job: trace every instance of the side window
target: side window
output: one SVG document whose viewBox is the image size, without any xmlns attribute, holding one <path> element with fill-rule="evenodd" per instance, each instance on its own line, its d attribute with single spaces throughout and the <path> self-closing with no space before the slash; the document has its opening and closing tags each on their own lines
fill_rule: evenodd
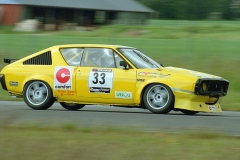
<svg viewBox="0 0 240 160">
<path fill-rule="evenodd" d="M 80 61 L 82 57 L 83 53 L 83 50 L 85 49 L 81 48 L 64 48 L 60 49 L 60 51 L 63 57 L 70 67 L 71 66 L 78 66 L 80 65 Z"/>
<path fill-rule="evenodd" d="M 125 61 L 115 52 L 114 51 L 114 55 L 116 63 L 117 68 L 125 68 L 122 66 L 120 66 L 120 61 Z"/>
<path fill-rule="evenodd" d="M 96 67 L 113 68 L 115 68 L 115 65 L 113 55 L 113 51 L 112 49 L 102 48 L 85 48 L 84 55 L 82 59 L 81 66 Z"/>
</svg>

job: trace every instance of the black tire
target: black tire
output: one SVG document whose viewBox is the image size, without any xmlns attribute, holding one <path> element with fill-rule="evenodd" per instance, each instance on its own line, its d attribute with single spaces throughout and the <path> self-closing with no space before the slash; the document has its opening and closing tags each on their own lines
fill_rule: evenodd
<svg viewBox="0 0 240 160">
<path fill-rule="evenodd" d="M 86 105 L 82 104 L 78 104 L 70 103 L 60 102 L 61 106 L 66 109 L 69 110 L 78 110 L 84 107 Z"/>
<path fill-rule="evenodd" d="M 23 93 L 25 103 L 31 108 L 37 110 L 45 110 L 52 106 L 52 105 L 54 102 L 55 101 L 53 97 L 52 90 L 48 84 L 42 81 L 30 81 L 25 85 Z"/>
<path fill-rule="evenodd" d="M 170 88 L 167 86 L 163 84 L 152 84 L 147 87 L 143 95 L 143 102 L 145 107 L 153 113 L 158 114 L 166 114 L 172 110 L 174 106 L 174 96 Z"/>
<path fill-rule="evenodd" d="M 186 115 L 194 115 L 198 113 L 198 111 L 194 111 L 186 110 L 182 110 L 180 111 Z"/>
</svg>

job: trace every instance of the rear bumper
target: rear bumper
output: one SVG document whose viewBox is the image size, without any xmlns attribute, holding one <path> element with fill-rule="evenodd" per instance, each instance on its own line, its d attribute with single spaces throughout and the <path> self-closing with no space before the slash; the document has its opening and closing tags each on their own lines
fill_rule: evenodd
<svg viewBox="0 0 240 160">
<path fill-rule="evenodd" d="M 4 74 L 0 74 L 0 82 L 3 89 L 7 91 L 7 86 L 6 85 L 5 78 Z"/>
</svg>

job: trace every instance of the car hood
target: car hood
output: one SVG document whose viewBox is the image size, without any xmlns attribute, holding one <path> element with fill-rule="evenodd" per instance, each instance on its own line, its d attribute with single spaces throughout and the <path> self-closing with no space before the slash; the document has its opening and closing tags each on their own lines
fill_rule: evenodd
<svg viewBox="0 0 240 160">
<path fill-rule="evenodd" d="M 163 67 L 156 70 L 168 72 L 169 74 L 171 73 L 175 73 L 184 75 L 191 76 L 199 78 L 222 78 L 214 75 L 213 75 L 205 73 L 195 71 L 181 68 L 171 67 Z"/>
</svg>

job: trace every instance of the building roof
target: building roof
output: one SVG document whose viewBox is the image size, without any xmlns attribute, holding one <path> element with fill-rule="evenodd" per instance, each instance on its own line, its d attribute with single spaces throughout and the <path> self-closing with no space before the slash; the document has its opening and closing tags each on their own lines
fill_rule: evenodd
<svg viewBox="0 0 240 160">
<path fill-rule="evenodd" d="M 55 7 L 68 8 L 91 9 L 89 10 L 102 10 L 119 11 L 138 12 L 153 12 L 153 10 L 149 8 L 134 0 L 37 0 L 39 1 L 31 0 L 0 0 L 0 4 L 17 4 L 35 6 Z"/>
<path fill-rule="evenodd" d="M 14 0 L 0 0 L 0 4 L 20 4 L 20 3 Z"/>
</svg>

